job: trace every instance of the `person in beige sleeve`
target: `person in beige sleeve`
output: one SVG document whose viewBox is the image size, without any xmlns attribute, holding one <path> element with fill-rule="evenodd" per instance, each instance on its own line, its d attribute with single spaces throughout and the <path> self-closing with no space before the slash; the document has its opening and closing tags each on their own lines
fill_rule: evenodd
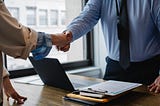
<svg viewBox="0 0 160 106">
<path fill-rule="evenodd" d="M 50 51 L 52 47 L 52 45 L 57 45 L 55 46 L 61 47 L 64 45 L 66 45 L 71 42 L 69 41 L 65 35 L 63 36 L 59 34 L 47 34 L 43 32 L 37 32 L 32 29 L 22 25 L 14 18 L 11 15 L 3 2 L 3 0 L 0 0 L 0 103 L 1 105 L 0 106 L 3 104 L 3 94 L 2 90 L 4 89 L 4 91 L 7 96 L 7 100 L 9 100 L 9 97 L 11 97 L 19 103 L 22 104 L 28 98 L 19 95 L 13 87 L 9 79 L 9 74 L 5 68 L 3 67 L 2 52 L 6 54 L 15 58 L 27 59 L 28 56 L 31 51 L 35 59 L 40 59 L 46 56 Z"/>
</svg>

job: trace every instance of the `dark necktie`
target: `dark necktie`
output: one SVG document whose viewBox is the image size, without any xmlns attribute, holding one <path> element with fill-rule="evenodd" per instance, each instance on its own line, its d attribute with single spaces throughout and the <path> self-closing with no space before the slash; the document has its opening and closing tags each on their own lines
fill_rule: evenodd
<svg viewBox="0 0 160 106">
<path fill-rule="evenodd" d="M 120 12 L 118 12 L 118 5 L 117 0 L 116 0 L 117 14 L 118 18 L 119 16 L 117 26 L 118 33 L 118 37 L 120 41 L 120 58 L 119 62 L 120 60 L 120 65 L 121 65 L 123 69 L 127 69 L 129 67 L 130 63 L 130 57 L 129 42 L 129 26 L 128 19 L 127 4 L 127 0 L 123 0 L 121 1 Z"/>
</svg>

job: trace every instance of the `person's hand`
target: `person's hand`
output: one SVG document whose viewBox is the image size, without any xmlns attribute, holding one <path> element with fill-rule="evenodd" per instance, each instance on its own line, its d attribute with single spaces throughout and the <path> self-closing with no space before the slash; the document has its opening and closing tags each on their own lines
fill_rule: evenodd
<svg viewBox="0 0 160 106">
<path fill-rule="evenodd" d="M 13 100 L 14 98 L 14 102 L 17 104 L 23 104 L 27 99 L 27 97 L 22 96 L 17 93 L 13 87 L 8 76 L 3 79 L 3 83 L 4 91 L 7 97 L 7 101 L 9 101 L 10 96 Z"/>
<path fill-rule="evenodd" d="M 51 34 L 52 40 L 52 44 L 57 46 L 57 48 L 60 48 L 58 49 L 63 48 L 68 45 L 69 45 L 72 40 L 72 35 L 70 34 L 67 33 L 69 32 L 65 32 L 63 33 Z"/>
<path fill-rule="evenodd" d="M 59 34 L 52 35 L 52 41 L 54 42 L 51 42 L 55 45 L 56 45 L 57 50 L 60 50 L 64 52 L 68 51 L 70 48 L 70 44 L 72 40 L 72 33 L 69 31 L 64 32 Z"/>
<path fill-rule="evenodd" d="M 73 37 L 71 31 L 65 31 L 64 33 L 69 41 L 71 42 Z M 68 51 L 70 48 L 70 43 L 64 46 L 65 47 L 61 47 L 58 49 L 64 52 Z"/>
<path fill-rule="evenodd" d="M 57 50 L 60 51 L 58 50 L 65 52 L 67 52 L 70 48 L 70 44 L 68 44 L 63 47 L 58 47 L 57 45 Z"/>
<path fill-rule="evenodd" d="M 149 91 L 156 93 L 160 93 L 160 76 L 158 76 L 152 84 L 148 86 Z"/>
</svg>

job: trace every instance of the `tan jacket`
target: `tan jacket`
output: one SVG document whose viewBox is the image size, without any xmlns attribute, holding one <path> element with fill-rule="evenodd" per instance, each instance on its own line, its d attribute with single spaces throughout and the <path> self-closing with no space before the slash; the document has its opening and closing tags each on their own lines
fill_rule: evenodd
<svg viewBox="0 0 160 106">
<path fill-rule="evenodd" d="M 10 13 L 8 11 L 4 3 L 0 3 L 0 84 L 2 84 L 2 72 L 3 68 L 2 53 L 3 52 L 8 55 L 13 57 L 18 58 L 26 59 L 29 55 L 30 51 L 35 48 L 37 41 L 37 32 L 36 32 L 33 30 L 20 24 L 16 19 L 12 17 Z M 1 89 L 1 85 L 0 87 Z"/>
</svg>

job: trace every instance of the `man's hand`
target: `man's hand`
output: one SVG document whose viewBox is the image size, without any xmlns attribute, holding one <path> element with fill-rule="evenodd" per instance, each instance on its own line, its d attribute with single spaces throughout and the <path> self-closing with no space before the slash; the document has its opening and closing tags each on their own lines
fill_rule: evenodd
<svg viewBox="0 0 160 106">
<path fill-rule="evenodd" d="M 160 93 L 160 76 L 158 76 L 152 84 L 148 86 L 149 90 L 150 91 L 156 93 Z"/>
<path fill-rule="evenodd" d="M 7 76 L 3 79 L 3 83 L 4 91 L 7 97 L 7 100 L 8 102 L 10 97 L 14 99 L 16 104 L 23 104 L 25 101 L 26 99 L 27 101 L 27 97 L 24 97 L 18 94 L 13 87 L 8 76 Z"/>
<path fill-rule="evenodd" d="M 68 44 L 63 47 L 57 47 L 57 50 L 64 51 L 62 52 L 67 52 L 70 48 L 70 44 Z"/>
<path fill-rule="evenodd" d="M 69 50 L 71 41 L 72 41 L 72 33 L 70 31 L 66 31 L 66 32 L 58 34 L 52 35 L 52 44 L 55 45 L 56 45 L 57 49 L 65 52 Z"/>
</svg>

